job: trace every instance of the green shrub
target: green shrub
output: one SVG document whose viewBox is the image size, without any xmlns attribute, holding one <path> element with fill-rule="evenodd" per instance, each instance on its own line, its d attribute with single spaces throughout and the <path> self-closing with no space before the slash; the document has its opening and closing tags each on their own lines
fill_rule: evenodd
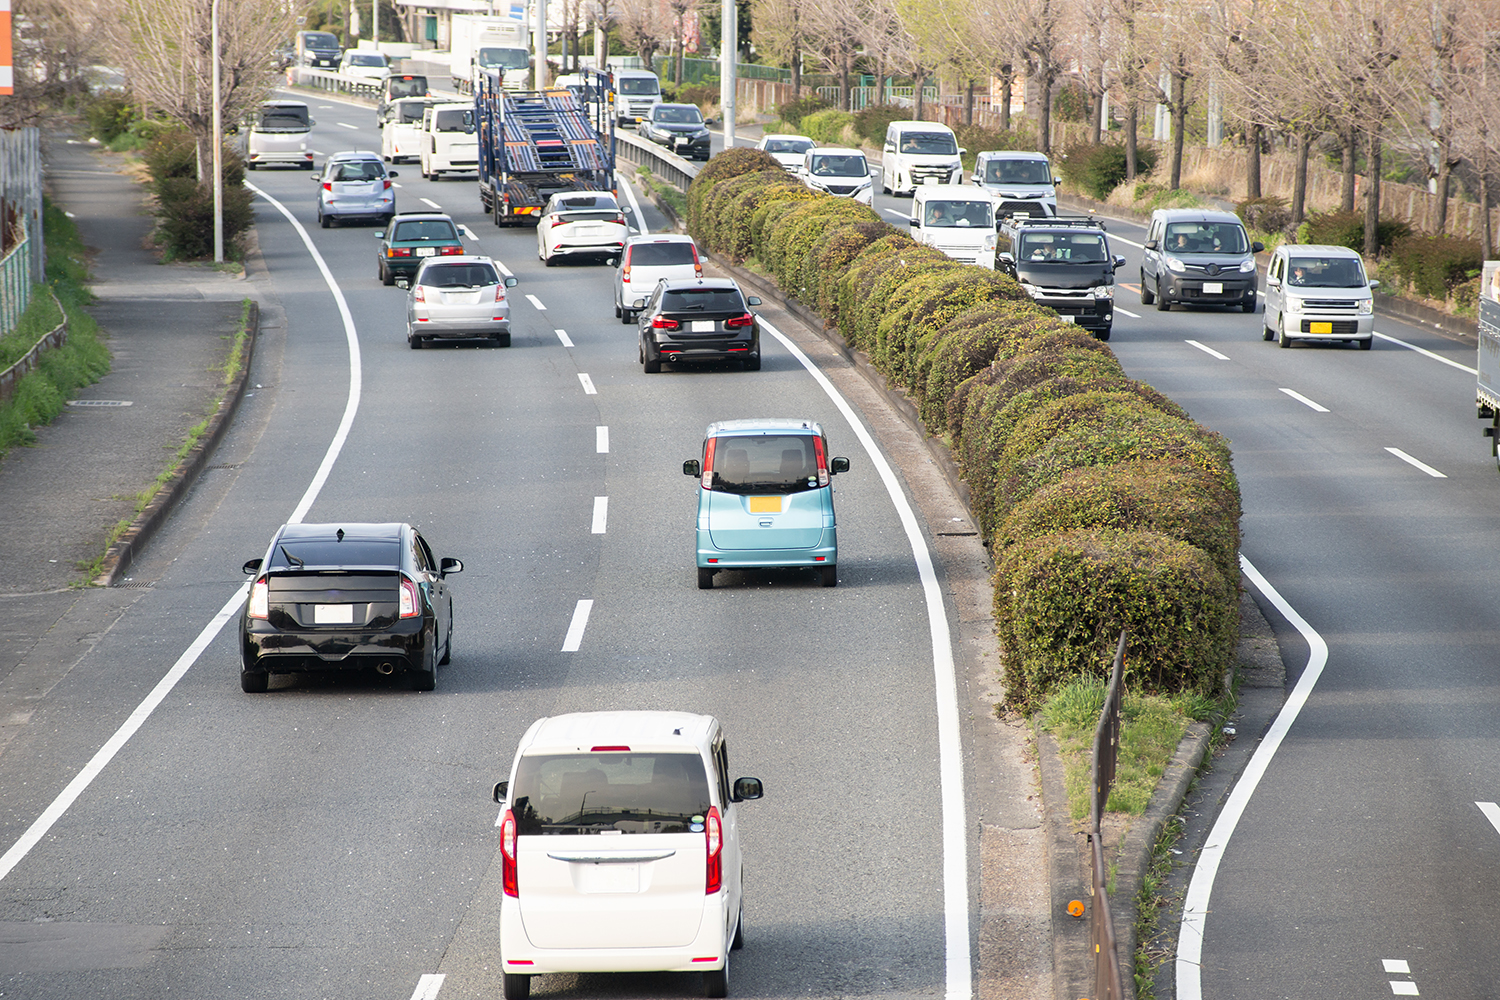
<svg viewBox="0 0 1500 1000">
<path fill-rule="evenodd" d="M 929 356 L 940 330 L 958 313 L 985 303 L 1031 301 L 1013 280 L 1000 272 L 962 265 L 919 277 L 905 287 L 905 303 L 892 302 L 876 331 L 876 356 L 882 361 L 882 370 L 887 379 L 907 389 L 917 398 L 922 398 L 924 371 L 931 365 Z"/>
<path fill-rule="evenodd" d="M 213 255 L 214 202 L 212 182 L 198 183 L 196 142 L 184 128 L 160 131 L 146 148 L 145 159 L 157 200 L 157 236 L 164 246 L 167 258 L 175 260 L 208 258 Z M 239 256 L 242 238 L 254 222 L 253 195 L 244 185 L 244 164 L 237 152 L 226 148 L 223 154 L 222 235 L 225 249 L 232 256 Z"/>
<path fill-rule="evenodd" d="M 864 308 L 871 303 L 870 290 L 879 275 L 889 268 L 905 268 L 907 257 L 913 254 L 917 245 L 907 232 L 892 227 L 892 231 L 871 243 L 858 254 L 843 273 L 837 277 L 838 319 L 841 336 L 852 346 L 861 347 L 860 338 Z"/>
<path fill-rule="evenodd" d="M 685 85 L 679 89 L 676 101 L 680 103 L 687 103 L 696 105 L 706 114 L 710 110 L 718 106 L 720 99 L 720 90 L 717 82 L 704 82 L 702 83 Z"/>
<path fill-rule="evenodd" d="M 1339 211 L 1309 214 L 1298 230 L 1297 243 L 1343 246 L 1361 252 L 1364 248 L 1365 213 L 1361 210 L 1347 212 Z M 1377 237 L 1378 249 L 1383 250 L 1411 232 L 1410 224 L 1401 220 L 1383 218 L 1378 220 Z"/>
<path fill-rule="evenodd" d="M 86 120 L 92 137 L 107 145 L 111 144 L 121 137 L 129 133 L 137 117 L 128 95 L 115 91 L 103 91 L 88 101 L 85 112 Z"/>
<path fill-rule="evenodd" d="M 995 617 L 1004 655 L 1007 703 L 1018 710 L 1027 711 L 1057 687 L 1077 677 L 1107 676 L 1121 630 L 1128 631 L 1125 682 L 1135 692 L 1216 692 L 1232 664 L 1238 638 L 1238 611 L 1234 593 L 1205 551 L 1155 532 L 1079 531 L 1033 538 L 1009 548 L 995 573 Z"/>
<path fill-rule="evenodd" d="M 844 128 L 853 126 L 853 115 L 848 112 L 830 108 L 811 113 L 802 119 L 800 132 L 822 145 L 844 145 Z"/>
<path fill-rule="evenodd" d="M 774 195 L 762 199 L 750 219 L 750 233 L 752 254 L 762 267 L 774 276 L 779 266 L 779 256 L 773 257 L 768 254 L 766 228 L 800 205 L 816 200 L 825 199 L 829 196 L 812 191 L 804 186 L 775 191 Z"/>
<path fill-rule="evenodd" d="M 868 273 L 867 293 L 852 316 L 855 340 L 880 368 L 881 345 L 878 338 L 881 322 L 889 311 L 902 305 L 910 292 L 907 286 L 923 275 L 938 271 L 954 270 L 965 266 L 930 247 L 910 242 L 900 253 L 890 258 L 882 256 Z"/>
<path fill-rule="evenodd" d="M 1264 233 L 1284 233 L 1289 229 L 1291 222 L 1291 211 L 1287 206 L 1285 197 L 1269 196 L 1241 201 L 1236 204 L 1236 212 L 1247 229 Z"/>
<path fill-rule="evenodd" d="M 1066 149 L 1058 166 L 1068 185 L 1097 200 L 1105 200 L 1114 189 L 1126 180 L 1126 158 L 1124 145 L 1110 143 L 1097 145 L 1078 143 Z M 1148 174 L 1155 166 L 1156 152 L 1148 146 L 1137 146 L 1137 174 Z"/>
<path fill-rule="evenodd" d="M 804 274 L 815 272 L 818 289 L 816 307 L 825 324 L 836 327 L 839 323 L 839 281 L 853 261 L 875 242 L 899 231 L 883 221 L 863 222 L 844 220 L 832 220 L 821 238 L 809 249 L 804 264 Z"/>
<path fill-rule="evenodd" d="M 841 231 L 847 226 L 862 227 L 865 233 L 883 233 L 886 227 L 874 210 L 848 199 L 836 198 L 841 207 L 823 211 L 792 224 L 792 230 L 778 237 L 783 240 L 782 259 L 783 288 L 796 288 L 795 296 L 808 307 L 817 308 L 822 291 L 822 275 L 831 265 L 823 248 L 830 233 Z M 826 324 L 833 323 L 833 317 L 819 310 Z"/>
<path fill-rule="evenodd" d="M 1446 300 L 1456 287 L 1479 276 L 1483 268 L 1484 252 L 1480 241 L 1445 235 L 1410 234 L 1397 239 L 1391 247 L 1381 273 L 1387 275 L 1389 267 L 1397 280 L 1425 298 Z"/>
<path fill-rule="evenodd" d="M 1011 358 L 1019 342 L 1034 336 L 1040 326 L 1056 322 L 1053 313 L 1030 302 L 984 303 L 956 315 L 938 335 L 925 374 L 919 408 L 924 424 L 937 433 L 946 433 L 955 449 L 961 434 L 963 399 L 969 381 L 996 361 Z"/>
<path fill-rule="evenodd" d="M 1080 123 L 1088 121 L 1091 107 L 1089 95 L 1083 86 L 1077 82 L 1069 80 L 1062 85 L 1055 94 L 1052 107 L 1053 115 L 1057 120 L 1064 122 Z"/>
<path fill-rule="evenodd" d="M 699 217 L 703 202 L 717 183 L 745 174 L 781 169 L 780 164 L 767 152 L 747 147 L 736 147 L 718 153 L 700 168 L 687 192 L 688 204 L 687 226 L 689 231 L 697 240 L 701 231 Z"/>
<path fill-rule="evenodd" d="M 752 253 L 750 224 L 756 209 L 765 201 L 806 187 L 779 168 L 743 175 L 719 183 L 703 202 L 699 229 L 703 236 L 696 236 L 715 252 L 736 263 L 746 260 Z"/>
<path fill-rule="evenodd" d="M 793 133 L 802 132 L 804 118 L 816 112 L 833 107 L 832 103 L 815 95 L 810 95 L 779 105 L 775 110 L 777 114 Z"/>
<path fill-rule="evenodd" d="M 767 268 L 773 271 L 784 292 L 806 302 L 810 288 L 816 295 L 816 285 L 806 283 L 804 267 L 808 250 L 834 219 L 871 223 L 881 221 L 873 210 L 852 200 L 824 195 L 798 204 L 791 210 L 774 218 L 770 214 L 756 255 Z"/>
<path fill-rule="evenodd" d="M 886 131 L 891 122 L 909 119 L 911 113 L 910 109 L 894 105 L 882 105 L 869 106 L 855 113 L 853 123 L 856 134 L 864 141 L 874 146 L 884 145 Z"/>
</svg>

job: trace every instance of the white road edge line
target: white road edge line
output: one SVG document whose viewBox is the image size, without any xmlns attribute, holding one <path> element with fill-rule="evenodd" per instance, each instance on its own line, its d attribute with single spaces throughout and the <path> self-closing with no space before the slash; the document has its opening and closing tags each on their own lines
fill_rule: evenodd
<svg viewBox="0 0 1500 1000">
<path fill-rule="evenodd" d="M 1477 369 L 1446 358 L 1436 353 L 1394 337 L 1374 331 L 1373 336 L 1395 344 L 1472 375 L 1478 376 Z"/>
<path fill-rule="evenodd" d="M 1279 391 L 1294 399 L 1317 412 L 1324 413 L 1331 412 L 1328 408 L 1324 407 L 1305 396 L 1289 388 L 1279 387 Z"/>
<path fill-rule="evenodd" d="M 249 588 L 249 582 L 243 582 L 130 716 L 4 855 L 0 857 L 0 881 L 4 880 L 56 823 L 148 719 L 242 605 Z M 359 405 L 362 367 L 357 333 L 346 300 L 326 264 L 305 229 L 279 201 L 247 182 L 247 187 L 264 198 L 292 223 L 314 260 L 334 296 L 342 318 L 350 354 L 349 395 L 344 414 L 315 477 L 288 520 L 299 523 L 319 493 L 346 439 Z"/>
<path fill-rule="evenodd" d="M 921 581 L 932 644 L 938 730 L 943 854 L 942 858 L 946 973 L 946 1000 L 968 1000 L 973 994 L 969 916 L 968 840 L 959 709 L 951 633 L 933 562 L 915 515 L 896 476 L 857 414 L 822 371 L 788 338 L 762 317 L 761 328 L 776 338 L 815 379 L 849 423 L 880 476 L 898 514 L 910 544 Z"/>
<path fill-rule="evenodd" d="M 594 503 L 591 530 L 591 534 L 605 534 L 606 530 L 608 503 L 608 497 L 594 497 Z"/>
<path fill-rule="evenodd" d="M 436 1000 L 445 978 L 445 974 L 423 974 L 420 978 L 411 1000 Z"/>
<path fill-rule="evenodd" d="M 336 124 L 347 129 L 354 130 L 359 130 L 359 126 L 357 126 L 341 122 L 336 122 Z"/>
<path fill-rule="evenodd" d="M 556 329 L 554 332 L 559 339 L 562 345 L 566 348 L 573 348 L 575 345 L 570 339 L 565 331 L 561 329 Z"/>
<path fill-rule="evenodd" d="M 1143 318 L 1139 315 L 1124 309 L 1117 305 L 1114 307 L 1115 311 L 1132 319 L 1140 319 Z"/>
<path fill-rule="evenodd" d="M 1229 357 L 1211 348 L 1196 340 L 1188 339 L 1185 343 L 1208 354 L 1213 357 L 1220 360 L 1230 360 Z"/>
<path fill-rule="evenodd" d="M 1447 476 L 1434 468 L 1418 460 L 1402 450 L 1394 447 L 1385 447 L 1387 452 L 1434 478 L 1448 478 Z"/>
<path fill-rule="evenodd" d="M 637 230 L 643 236 L 651 234 L 647 227 L 629 177 L 617 170 L 616 176 L 621 185 L 632 208 Z"/>
<path fill-rule="evenodd" d="M 593 602 L 592 600 L 580 600 L 577 604 L 562 646 L 562 652 L 574 652 L 579 650 L 584 632 L 590 615 Z"/>
<path fill-rule="evenodd" d="M 1175 967 L 1177 1000 L 1203 1000 L 1200 976 L 1204 930 L 1212 889 L 1219 865 L 1239 820 L 1285 736 L 1305 705 L 1327 663 L 1328 649 L 1325 641 L 1241 553 L 1240 568 L 1254 585 L 1298 631 L 1309 645 L 1309 658 L 1297 684 L 1231 792 L 1203 847 L 1189 885 L 1183 908 Z"/>
<path fill-rule="evenodd" d="M 598 426 L 596 429 L 596 452 L 600 454 L 605 454 L 609 452 L 609 430 L 608 426 Z"/>
<path fill-rule="evenodd" d="M 539 311 L 546 311 L 547 307 L 533 294 L 527 293 L 525 296 L 534 307 Z"/>
<path fill-rule="evenodd" d="M 584 393 L 591 395 L 598 393 L 588 373 L 578 373 L 578 377 L 583 387 Z"/>
<path fill-rule="evenodd" d="M 1500 805 L 1494 802 L 1475 802 L 1476 805 L 1498 832 L 1500 832 Z M 1393 971 L 1388 968 L 1387 971 Z"/>
</svg>

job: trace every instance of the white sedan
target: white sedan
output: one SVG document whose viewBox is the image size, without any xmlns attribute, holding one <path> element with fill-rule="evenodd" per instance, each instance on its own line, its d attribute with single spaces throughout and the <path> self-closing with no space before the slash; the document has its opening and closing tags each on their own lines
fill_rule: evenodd
<svg viewBox="0 0 1500 1000">
<path fill-rule="evenodd" d="M 582 257 L 600 261 L 618 258 L 623 249 L 629 231 L 624 212 L 610 192 L 571 192 L 553 195 L 537 220 L 538 256 L 549 268 L 565 257 Z"/>
</svg>

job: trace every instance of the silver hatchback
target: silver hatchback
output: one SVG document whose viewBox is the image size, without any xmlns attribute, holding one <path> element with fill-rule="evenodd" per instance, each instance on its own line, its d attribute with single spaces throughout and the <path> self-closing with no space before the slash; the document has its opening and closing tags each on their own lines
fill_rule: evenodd
<svg viewBox="0 0 1500 1000">
<path fill-rule="evenodd" d="M 510 345 L 510 317 L 507 290 L 518 283 L 515 277 L 501 275 L 493 261 L 486 255 L 435 257 L 424 261 L 415 274 L 408 290 L 407 310 L 408 344 L 413 349 L 420 349 L 431 339 L 483 339 L 501 347 Z M 405 278 L 397 278 L 398 283 L 406 284 Z"/>
<path fill-rule="evenodd" d="M 319 226 L 327 229 L 333 221 L 355 218 L 373 219 L 385 224 L 396 214 L 396 199 L 392 181 L 399 175 L 397 171 L 387 171 L 378 153 L 371 151 L 356 151 L 335 154 L 329 157 L 320 176 L 313 178 L 319 186 L 317 212 Z"/>
</svg>

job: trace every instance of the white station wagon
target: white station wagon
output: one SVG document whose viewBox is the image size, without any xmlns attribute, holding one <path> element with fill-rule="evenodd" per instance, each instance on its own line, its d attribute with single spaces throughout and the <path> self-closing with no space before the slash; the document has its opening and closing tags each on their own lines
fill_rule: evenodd
<svg viewBox="0 0 1500 1000">
<path fill-rule="evenodd" d="M 701 972 L 707 997 L 727 996 L 730 951 L 743 945 L 742 861 L 738 803 L 763 796 L 760 779 L 743 777 L 731 781 L 724 732 L 714 717 L 677 712 L 619 711 L 571 714 L 537 720 L 523 736 L 508 780 L 495 785 L 494 798 L 504 807 L 499 820 L 503 891 L 499 937 L 506 1000 L 526 1000 L 533 975 L 552 973 L 643 972 Z"/>
</svg>

